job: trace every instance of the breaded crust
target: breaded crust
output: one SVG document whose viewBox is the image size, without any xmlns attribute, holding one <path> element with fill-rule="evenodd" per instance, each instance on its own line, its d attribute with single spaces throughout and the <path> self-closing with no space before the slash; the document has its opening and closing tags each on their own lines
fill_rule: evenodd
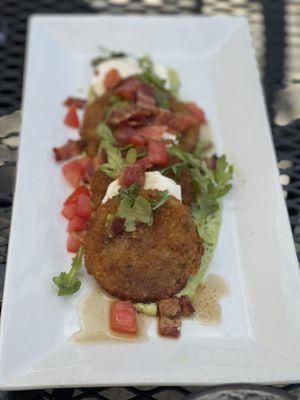
<svg viewBox="0 0 300 400">
<path fill-rule="evenodd" d="M 80 130 L 80 134 L 83 140 L 85 140 L 87 144 L 86 151 L 89 156 L 93 157 L 97 154 L 99 143 L 99 138 L 96 133 L 97 126 L 103 121 L 104 114 L 109 106 L 109 98 L 111 93 L 108 93 L 98 98 L 93 102 L 86 107 L 84 114 L 82 126 Z"/>
<path fill-rule="evenodd" d="M 100 170 L 98 170 L 94 175 L 91 182 L 91 187 L 90 187 L 92 195 L 92 200 L 96 207 L 98 207 L 101 203 L 106 193 L 107 189 L 109 185 L 112 181 L 105 173 Z"/>
<path fill-rule="evenodd" d="M 126 232 L 111 239 L 108 238 L 105 226 L 107 214 L 115 214 L 119 203 L 118 198 L 113 198 L 98 208 L 88 227 L 85 248 L 85 263 L 87 270 L 98 282 L 102 288 L 117 298 L 140 302 L 156 301 L 163 298 L 171 297 L 181 290 L 186 284 L 189 277 L 198 271 L 201 258 L 204 252 L 204 248 L 193 221 L 189 208 L 170 195 L 169 200 L 154 212 L 154 221 L 151 227 L 144 224 L 139 224 L 134 232 Z"/>
</svg>

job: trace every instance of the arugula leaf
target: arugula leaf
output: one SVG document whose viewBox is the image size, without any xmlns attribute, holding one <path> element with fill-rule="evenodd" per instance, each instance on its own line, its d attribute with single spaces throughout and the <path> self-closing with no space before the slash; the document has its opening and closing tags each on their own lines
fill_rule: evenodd
<svg viewBox="0 0 300 400">
<path fill-rule="evenodd" d="M 186 168 L 187 168 L 187 163 L 185 162 L 180 162 L 165 168 L 159 171 L 164 175 L 166 175 L 170 172 L 172 172 L 174 175 L 176 180 L 177 179 L 180 177 L 182 171 Z"/>
<path fill-rule="evenodd" d="M 134 183 L 128 187 L 121 187 L 119 190 L 119 195 L 121 199 L 125 199 L 129 198 L 130 199 L 132 203 L 130 204 L 134 204 L 133 203 L 137 197 L 141 187 L 138 183 Z"/>
<path fill-rule="evenodd" d="M 100 123 L 97 128 L 96 131 L 98 137 L 104 141 L 107 141 L 109 144 L 114 145 L 116 144 L 116 141 L 109 127 L 104 123 Z"/>
<path fill-rule="evenodd" d="M 158 208 L 162 205 L 167 201 L 169 197 L 169 193 L 168 190 L 163 190 L 165 191 L 158 191 L 157 198 L 154 200 L 150 200 L 151 207 L 152 211 L 153 211 Z"/>
<path fill-rule="evenodd" d="M 155 89 L 155 99 L 157 103 L 160 107 L 164 109 L 168 109 L 170 108 L 169 101 L 169 97 L 167 93 L 161 90 L 157 89 Z"/>
<path fill-rule="evenodd" d="M 58 296 L 71 295 L 78 291 L 81 285 L 81 283 L 77 276 L 82 268 L 83 262 L 83 247 L 81 246 L 77 253 L 73 258 L 70 270 L 67 272 L 62 272 L 57 276 L 53 278 L 53 281 L 59 289 Z"/>
<path fill-rule="evenodd" d="M 185 151 L 178 145 L 172 145 L 167 148 L 169 155 L 174 156 L 178 158 L 183 162 L 195 168 L 200 168 L 201 164 L 201 162 L 199 158 L 195 155 L 191 153 Z"/>
<path fill-rule="evenodd" d="M 103 149 L 105 149 L 107 156 L 107 163 L 103 164 L 100 166 L 100 170 L 106 174 L 108 176 L 113 179 L 117 179 L 121 174 L 123 170 L 125 167 L 125 163 L 123 159 L 121 154 L 121 150 L 118 148 L 113 146 L 107 142 L 105 142 L 101 144 Z"/>
<path fill-rule="evenodd" d="M 137 158 L 137 150 L 134 148 L 130 148 L 127 153 L 125 158 L 125 162 L 128 164 L 134 164 Z"/>
<path fill-rule="evenodd" d="M 146 55 L 137 60 L 142 70 L 142 73 L 138 75 L 140 80 L 157 88 L 158 89 L 164 90 L 166 81 L 162 79 L 155 73 L 154 69 L 154 65 L 150 57 Z"/>
<path fill-rule="evenodd" d="M 131 232 L 135 230 L 137 223 L 143 223 L 151 226 L 153 222 L 153 211 L 158 208 L 168 200 L 169 196 L 168 191 L 158 191 L 156 199 L 149 200 L 145 198 L 139 194 L 140 188 L 141 188 L 139 184 L 135 183 L 127 188 L 120 188 L 119 192 L 119 196 L 121 199 L 116 215 L 125 219 L 124 227 L 126 232 Z"/>
<path fill-rule="evenodd" d="M 116 146 L 116 141 L 109 127 L 105 123 L 100 123 L 97 129 L 97 134 L 101 140 L 100 149 L 104 149 L 106 153 L 107 157 L 107 163 L 101 165 L 99 169 L 112 179 L 117 179 L 125 167 L 125 162 L 122 157 L 121 149 Z"/>
<path fill-rule="evenodd" d="M 170 91 L 173 96 L 177 96 L 181 85 L 180 79 L 179 75 L 177 71 L 171 68 L 168 68 L 168 78 L 170 85 Z"/>
<path fill-rule="evenodd" d="M 118 51 L 114 51 L 110 50 L 105 47 L 101 46 L 100 49 L 100 50 L 103 54 L 95 58 L 91 61 L 92 66 L 95 67 L 101 63 L 110 59 L 117 58 L 121 58 L 129 56 L 126 53 Z"/>
<path fill-rule="evenodd" d="M 195 197 L 195 203 L 198 207 L 198 217 L 204 219 L 210 214 L 219 210 L 220 206 L 220 200 L 224 195 L 228 193 L 232 186 L 230 182 L 233 177 L 233 166 L 227 163 L 225 155 L 224 155 L 217 159 L 215 170 L 209 169 L 204 161 L 202 161 L 200 169 L 193 168 L 191 169 L 192 181 Z"/>
</svg>

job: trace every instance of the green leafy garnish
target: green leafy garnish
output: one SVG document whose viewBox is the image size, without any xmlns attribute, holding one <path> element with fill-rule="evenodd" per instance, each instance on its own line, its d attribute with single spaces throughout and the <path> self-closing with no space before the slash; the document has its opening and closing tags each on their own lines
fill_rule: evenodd
<svg viewBox="0 0 300 400">
<path fill-rule="evenodd" d="M 77 276 L 82 268 L 83 262 L 83 247 L 81 246 L 77 253 L 73 258 L 70 270 L 67 272 L 62 272 L 57 276 L 53 278 L 53 281 L 59 289 L 58 294 L 59 296 L 72 295 L 80 289 L 81 283 Z"/>
<path fill-rule="evenodd" d="M 121 200 L 116 214 L 117 216 L 125 219 L 124 227 L 126 232 L 131 232 L 135 230 L 137 223 L 141 223 L 146 224 L 150 227 L 153 223 L 153 211 L 158 208 L 168 200 L 169 196 L 168 191 L 157 191 L 157 198 L 149 200 L 140 195 L 140 185 L 136 183 L 126 188 L 120 188 L 119 192 L 119 196 Z"/>
<path fill-rule="evenodd" d="M 169 101 L 169 97 L 168 93 L 159 89 L 155 89 L 155 99 L 157 103 L 160 107 L 164 109 L 168 109 L 170 108 Z"/>
<path fill-rule="evenodd" d="M 103 53 L 101 55 L 95 58 L 91 61 L 92 66 L 95 67 L 101 63 L 110 59 L 117 58 L 121 58 L 129 56 L 125 53 L 120 51 L 114 51 L 110 50 L 105 47 L 101 46 L 99 50 Z"/>
<path fill-rule="evenodd" d="M 163 190 L 165 191 L 158 191 L 157 196 L 157 198 L 153 200 L 149 200 L 150 202 L 152 211 L 155 210 L 165 203 L 168 199 L 169 198 L 169 194 L 168 190 Z"/>
<path fill-rule="evenodd" d="M 125 158 L 125 162 L 130 165 L 130 164 L 134 164 L 137 159 L 137 150 L 134 148 L 130 148 L 127 153 Z"/>
<path fill-rule="evenodd" d="M 181 85 L 179 75 L 177 71 L 171 68 L 168 68 L 168 78 L 170 86 L 170 91 L 173 96 L 177 96 Z"/>
<path fill-rule="evenodd" d="M 109 144 L 114 145 L 116 144 L 116 141 L 111 130 L 110 129 L 105 123 L 100 123 L 97 128 L 96 132 L 99 138 L 103 141 L 105 141 Z"/>
<path fill-rule="evenodd" d="M 168 173 L 172 172 L 174 175 L 177 180 L 180 176 L 182 172 L 187 166 L 186 162 L 180 162 L 165 168 L 159 171 L 164 175 L 168 175 Z"/>
<path fill-rule="evenodd" d="M 181 161 L 190 166 L 195 168 L 199 168 L 201 165 L 201 161 L 198 156 L 192 153 L 187 152 L 179 145 L 172 145 L 167 148 L 169 155 L 179 158 Z"/>
<path fill-rule="evenodd" d="M 100 149 L 104 149 L 106 153 L 107 157 L 107 163 L 100 165 L 100 170 L 108 176 L 113 179 L 117 179 L 121 174 L 126 165 L 124 160 L 122 156 L 121 149 L 116 146 L 116 141 L 110 128 L 104 123 L 100 123 L 96 130 L 97 134 L 101 140 Z"/>
<path fill-rule="evenodd" d="M 100 170 L 106 174 L 109 177 L 113 179 L 117 179 L 121 174 L 123 170 L 125 167 L 125 163 L 122 157 L 120 149 L 111 145 L 107 143 L 102 143 L 102 148 L 104 148 L 106 152 L 107 157 L 107 161 L 104 165 L 103 163 L 100 167 Z"/>
<path fill-rule="evenodd" d="M 204 219 L 210 214 L 219 210 L 220 206 L 220 199 L 228 193 L 232 187 L 231 181 L 233 177 L 233 166 L 227 163 L 225 155 L 224 155 L 217 159 L 215 169 L 209 169 L 204 161 L 202 161 L 200 169 L 192 168 L 191 170 L 193 187 L 195 195 L 195 206 L 197 206 L 197 211 L 198 219 L 200 218 Z"/>
<path fill-rule="evenodd" d="M 145 55 L 138 60 L 139 65 L 142 69 L 142 73 L 138 75 L 140 79 L 141 80 L 146 83 L 151 85 L 158 89 L 163 90 L 165 89 L 165 85 L 166 81 L 162 79 L 155 73 L 153 61 L 151 59 L 148 55 Z"/>
</svg>

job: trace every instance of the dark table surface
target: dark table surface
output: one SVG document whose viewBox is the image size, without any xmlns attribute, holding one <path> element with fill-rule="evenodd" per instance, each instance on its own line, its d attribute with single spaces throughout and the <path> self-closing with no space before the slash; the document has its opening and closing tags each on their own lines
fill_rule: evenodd
<svg viewBox="0 0 300 400">
<path fill-rule="evenodd" d="M 0 117 L 20 109 L 27 17 L 34 13 L 95 13 L 124 14 L 128 13 L 195 14 L 216 15 L 221 14 L 246 16 L 250 23 L 274 141 L 277 155 L 280 178 L 285 195 L 297 252 L 300 250 L 300 68 L 300 2 L 296 0 L 167 0 L 37 0 L 0 0 Z M 177 400 L 185 398 L 190 392 L 199 391 L 200 388 L 167 387 L 143 388 L 124 388 L 66 389 L 21 392 L 17 393 L 0 392 L 0 398 L 21 399 L 148 399 L 172 399 Z M 7 121 L 0 118 L 0 301 L 2 294 L 14 183 L 16 158 L 18 146 L 18 115 L 14 115 L 16 126 L 7 133 L 1 129 Z M 258 392 L 252 396 L 245 392 L 234 395 L 231 389 L 220 394 L 221 398 L 270 398 L 279 395 L 270 391 L 266 394 Z M 299 395 L 300 384 L 284 386 L 284 394 Z M 201 387 L 201 392 L 208 398 L 216 398 L 216 390 L 208 394 Z"/>
</svg>

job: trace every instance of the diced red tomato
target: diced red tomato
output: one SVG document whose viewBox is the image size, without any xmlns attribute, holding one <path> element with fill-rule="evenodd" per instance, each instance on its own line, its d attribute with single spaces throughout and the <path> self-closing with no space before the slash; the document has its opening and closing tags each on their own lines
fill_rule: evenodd
<svg viewBox="0 0 300 400">
<path fill-rule="evenodd" d="M 162 166 L 163 167 L 167 166 L 168 162 L 168 156 L 166 144 L 162 141 L 155 141 L 151 140 L 149 143 L 148 152 L 148 157 L 150 162 L 154 165 Z"/>
<path fill-rule="evenodd" d="M 76 108 L 74 105 L 71 105 L 68 110 L 66 115 L 64 121 L 65 124 L 70 127 L 77 128 L 79 127 L 79 120 Z"/>
<path fill-rule="evenodd" d="M 66 100 L 65 100 L 63 104 L 66 106 L 70 107 L 71 106 L 75 106 L 76 108 L 80 108 L 80 109 L 84 108 L 86 104 L 86 100 L 79 98 L 69 96 Z"/>
<path fill-rule="evenodd" d="M 150 161 L 148 157 L 144 157 L 139 159 L 135 163 L 140 165 L 145 169 L 143 170 L 147 170 L 153 167 L 153 165 Z"/>
<path fill-rule="evenodd" d="M 86 220 L 90 218 L 92 211 L 92 207 L 90 199 L 90 197 L 83 194 L 80 194 L 77 199 L 76 210 L 76 215 Z"/>
<path fill-rule="evenodd" d="M 133 144 L 135 146 L 145 146 L 146 144 L 146 139 L 143 137 L 139 135 L 135 134 L 131 136 L 130 136 L 128 140 L 130 144 Z"/>
<path fill-rule="evenodd" d="M 64 165 L 62 169 L 65 177 L 72 186 L 76 188 L 78 187 L 83 176 L 83 169 L 80 163 L 76 160 L 74 160 Z"/>
<path fill-rule="evenodd" d="M 113 68 L 105 75 L 104 82 L 104 86 L 106 90 L 110 90 L 114 88 L 121 82 L 122 78 L 117 69 Z"/>
<path fill-rule="evenodd" d="M 87 196 L 90 197 L 91 195 L 91 194 L 88 188 L 84 186 L 79 186 L 79 187 L 75 189 L 71 195 L 65 200 L 64 205 L 68 205 L 73 204 L 77 202 L 78 196 L 82 194 Z"/>
<path fill-rule="evenodd" d="M 86 220 L 75 215 L 70 221 L 67 228 L 67 232 L 70 233 L 76 231 L 80 231 L 85 230 L 86 226 Z"/>
<path fill-rule="evenodd" d="M 132 303 L 128 301 L 114 301 L 111 305 L 110 322 L 110 326 L 113 331 L 120 333 L 124 333 L 136 335 L 137 333 L 137 324 L 136 315 L 134 307 Z"/>
<path fill-rule="evenodd" d="M 143 186 L 145 182 L 145 171 L 142 165 L 138 164 L 135 164 L 128 166 L 123 172 L 119 179 L 120 186 L 127 187 L 134 183 L 137 183 Z"/>
<path fill-rule="evenodd" d="M 198 122 L 203 124 L 206 123 L 206 119 L 204 111 L 195 103 L 193 102 L 188 102 L 190 103 L 186 103 L 186 104 L 188 108 L 192 114 L 198 121 Z"/>
<path fill-rule="evenodd" d="M 64 206 L 61 213 L 66 219 L 71 220 L 76 214 L 76 204 L 74 203 L 72 204 L 68 204 Z"/>
<path fill-rule="evenodd" d="M 135 129 L 132 127 L 127 125 L 121 124 L 116 130 L 114 133 L 114 136 L 118 144 L 122 146 L 127 145 L 129 142 L 131 137 L 136 133 L 136 129 Z"/>
<path fill-rule="evenodd" d="M 73 253 L 77 253 L 81 245 L 81 241 L 77 239 L 71 234 L 68 235 L 67 244 L 67 251 Z"/>
<path fill-rule="evenodd" d="M 137 130 L 137 134 L 148 139 L 161 140 L 162 136 L 167 130 L 167 126 L 163 125 L 164 126 L 147 126 L 140 128 Z"/>
<path fill-rule="evenodd" d="M 84 157 L 77 160 L 79 162 L 83 169 L 83 180 L 88 183 L 90 182 L 93 176 L 96 171 L 96 166 L 92 158 L 88 157 Z"/>
</svg>

